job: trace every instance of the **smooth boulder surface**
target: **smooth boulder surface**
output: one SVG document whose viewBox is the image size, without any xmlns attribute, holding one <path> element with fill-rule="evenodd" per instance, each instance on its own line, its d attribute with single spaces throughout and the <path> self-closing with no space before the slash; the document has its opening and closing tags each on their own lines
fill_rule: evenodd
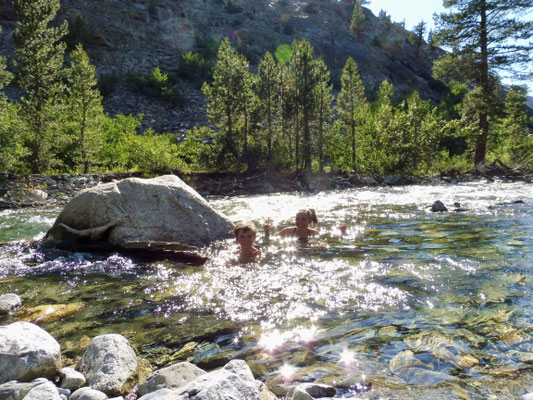
<svg viewBox="0 0 533 400">
<path fill-rule="evenodd" d="M 181 362 L 156 371 L 149 375 L 139 387 L 139 395 L 141 396 L 164 388 L 171 389 L 177 389 L 184 386 L 198 377 L 207 373 L 205 371 L 188 362 Z"/>
<path fill-rule="evenodd" d="M 232 237 L 233 224 L 228 218 L 214 210 L 199 194 L 177 177 L 173 175 L 166 175 L 151 179 L 131 178 L 99 185 L 81 191 L 65 206 L 48 234 L 51 239 L 64 240 L 75 237 L 72 233 L 65 231 L 60 224 L 64 224 L 71 228 L 80 231 L 116 223 L 106 233 L 105 240 L 113 245 L 139 241 L 155 241 L 178 242 L 196 246 L 203 246 L 215 241 Z"/>
<path fill-rule="evenodd" d="M 82 387 L 74 392 L 69 399 L 70 400 L 107 400 L 108 396 L 104 393 L 98 390 L 93 389 L 89 387 Z"/>
<path fill-rule="evenodd" d="M 184 400 L 217 400 L 221 399 L 242 400 L 263 400 L 257 383 L 250 369 L 244 360 L 232 360 L 221 369 L 209 373 L 199 377 L 182 388 L 174 392 L 180 396 L 175 399 Z"/>
<path fill-rule="evenodd" d="M 0 315 L 5 314 L 13 310 L 21 305 L 21 300 L 19 296 L 15 294 L 11 293 L 7 293 L 7 294 L 0 295 Z"/>
<path fill-rule="evenodd" d="M 84 385 L 86 381 L 84 375 L 77 371 L 72 368 L 67 367 L 60 370 L 60 374 L 61 382 L 60 387 L 66 389 L 70 389 L 68 390 L 74 391 L 78 389 Z"/>
<path fill-rule="evenodd" d="M 57 388 L 51 381 L 47 381 L 43 383 L 35 386 L 26 394 L 23 400 L 62 400 Z"/>
<path fill-rule="evenodd" d="M 98 390 L 112 396 L 127 394 L 137 382 L 134 382 L 138 364 L 135 352 L 125 337 L 118 334 L 108 334 L 97 336 L 93 339 L 78 363 L 77 370 L 86 376 L 87 384 L 92 388 Z"/>
<path fill-rule="evenodd" d="M 34 324 L 27 322 L 16 322 L 6 326 L 0 326 L 0 384 L 13 380 L 23 381 L 29 381 L 40 377 L 52 379 L 56 376 L 61 368 L 61 358 L 60 345 L 50 334 Z"/>
</svg>

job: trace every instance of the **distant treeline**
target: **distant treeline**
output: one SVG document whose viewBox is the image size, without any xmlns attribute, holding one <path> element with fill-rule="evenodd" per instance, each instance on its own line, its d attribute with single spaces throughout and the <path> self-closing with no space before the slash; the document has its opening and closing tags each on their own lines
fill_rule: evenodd
<svg viewBox="0 0 533 400">
<path fill-rule="evenodd" d="M 59 7 L 59 0 L 48 0 L 36 3 L 24 0 L 13 0 L 20 22 L 15 37 L 17 46 L 13 71 L 8 71 L 5 59 L 0 59 L 0 172 L 44 173 L 49 172 L 93 172 L 138 170 L 148 173 L 160 170 L 180 170 L 184 171 L 317 170 L 382 174 L 401 173 L 421 174 L 472 167 L 475 143 L 480 134 L 477 92 L 452 80 L 447 82 L 449 92 L 438 105 L 422 100 L 416 91 L 400 101 L 393 101 L 393 87 L 388 81 L 382 82 L 374 101 L 368 102 L 355 60 L 347 60 L 340 79 L 340 89 L 334 94 L 328 69 L 323 60 L 315 57 L 310 43 L 303 40 L 280 46 L 274 55 L 267 52 L 259 63 L 257 73 L 251 73 L 246 57 L 236 52 L 227 38 L 219 44 L 214 67 L 199 53 L 186 53 L 181 57 L 179 77 L 203 83 L 202 90 L 208 101 L 207 112 L 210 125 L 188 131 L 184 141 L 171 133 L 138 132 L 142 116 L 109 116 L 104 113 L 94 68 L 82 46 L 78 44 L 70 53 L 69 64 L 65 65 L 67 25 L 49 27 Z M 497 159 L 507 164 L 533 167 L 532 119 L 526 115 L 526 87 L 513 87 L 505 92 L 498 84 L 501 94 L 491 116 L 491 131 L 487 159 Z M 164 99 L 177 107 L 186 100 L 177 92 L 167 73 L 156 67 L 150 74 L 134 74 L 130 77 L 144 93 Z M 2 91 L 12 81 L 24 92 L 19 102 L 9 101 Z"/>
</svg>

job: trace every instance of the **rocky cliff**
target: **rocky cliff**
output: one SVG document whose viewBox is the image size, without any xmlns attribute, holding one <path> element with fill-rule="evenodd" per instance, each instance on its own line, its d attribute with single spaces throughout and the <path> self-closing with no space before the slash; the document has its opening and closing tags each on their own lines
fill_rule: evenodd
<svg viewBox="0 0 533 400">
<path fill-rule="evenodd" d="M 438 50 L 430 51 L 424 47 L 419 54 L 408 40 L 409 32 L 383 14 L 377 18 L 367 8 L 364 33 L 358 38 L 349 32 L 353 3 L 349 1 L 323 0 L 150 0 L 95 0 L 91 1 L 63 0 L 57 21 L 68 20 L 72 30 L 82 41 L 100 76 L 112 75 L 116 84 L 104 100 L 104 106 L 110 114 L 123 113 L 144 114 L 145 123 L 160 131 L 181 131 L 193 125 L 205 123 L 205 102 L 199 90 L 183 81 L 180 89 L 187 99 L 183 106 L 171 106 L 135 93 L 127 77 L 132 71 L 147 72 L 159 65 L 163 71 L 175 71 L 182 52 L 195 51 L 209 38 L 219 40 L 228 36 L 238 51 L 246 55 L 254 67 L 266 51 L 274 52 L 278 45 L 305 38 L 312 44 L 317 55 L 323 57 L 331 70 L 333 79 L 338 78 L 348 56 L 352 56 L 356 62 L 370 98 L 381 82 L 386 79 L 392 82 L 397 96 L 417 89 L 424 98 L 436 101 L 440 98 L 442 86 L 431 78 L 431 67 Z M 0 22 L 4 30 L 0 33 L 1 54 L 12 56 L 14 47 L 12 38 L 16 23 L 16 15 L 9 0 L 0 0 Z"/>
</svg>

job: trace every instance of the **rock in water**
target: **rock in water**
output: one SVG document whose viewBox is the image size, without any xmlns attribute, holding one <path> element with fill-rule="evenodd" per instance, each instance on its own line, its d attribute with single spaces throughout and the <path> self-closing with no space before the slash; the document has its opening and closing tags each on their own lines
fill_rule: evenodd
<svg viewBox="0 0 533 400">
<path fill-rule="evenodd" d="M 134 381 L 138 363 L 135 352 L 125 337 L 118 334 L 107 334 L 94 337 L 89 346 L 79 362 L 77 370 L 84 374 L 90 387 L 110 395 L 116 395 L 125 394 L 129 392 L 137 382 Z"/>
<path fill-rule="evenodd" d="M 34 324 L 26 322 L 18 322 L 5 326 L 0 326 L 0 384 L 13 380 L 22 381 L 30 381 L 36 378 L 42 377 L 51 379 L 55 377 L 61 368 L 61 355 L 59 343 L 46 331 Z"/>
<path fill-rule="evenodd" d="M 214 210 L 199 194 L 173 174 L 150 179 L 130 178 L 115 182 L 103 184 L 81 191 L 66 205 L 48 234 L 51 239 L 63 240 L 76 237 L 73 233 L 64 228 L 65 225 L 78 231 L 109 226 L 98 238 L 91 232 L 90 239 L 103 240 L 113 244 L 121 244 L 138 241 L 152 241 L 179 242 L 195 246 L 203 246 L 215 241 L 232 237 L 233 224 L 228 218 Z"/>
</svg>

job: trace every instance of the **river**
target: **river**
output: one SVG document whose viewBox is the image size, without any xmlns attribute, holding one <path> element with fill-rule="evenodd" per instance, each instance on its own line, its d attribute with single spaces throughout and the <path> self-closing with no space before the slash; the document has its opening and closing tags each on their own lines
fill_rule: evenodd
<svg viewBox="0 0 533 400">
<path fill-rule="evenodd" d="M 243 265 L 233 263 L 234 241 L 219 243 L 206 250 L 211 259 L 201 268 L 167 262 L 147 263 L 119 255 L 103 256 L 42 249 L 25 241 L 42 237 L 60 210 L 13 210 L 0 212 L 0 293 L 16 292 L 23 299 L 23 310 L 0 321 L 3 325 L 19 319 L 35 321 L 60 341 L 65 365 L 74 362 L 93 336 L 105 333 L 122 333 L 155 368 L 186 359 L 206 369 L 223 365 L 232 358 L 245 358 L 256 376 L 280 395 L 293 381 L 320 381 L 336 386 L 338 398 L 371 399 L 514 399 L 533 390 L 533 296 L 533 188 L 532 184 L 472 181 L 463 183 L 350 189 L 309 194 L 300 193 L 208 198 L 210 204 L 234 220 L 251 219 L 260 227 L 269 216 L 279 228 L 291 225 L 297 210 L 308 206 L 318 210 L 321 247 L 299 248 L 290 242 L 257 240 L 265 256 L 259 262 Z M 427 207 L 439 198 L 450 208 L 458 201 L 462 210 L 433 214 Z M 347 224 L 347 235 L 341 236 L 336 225 Z"/>
</svg>

